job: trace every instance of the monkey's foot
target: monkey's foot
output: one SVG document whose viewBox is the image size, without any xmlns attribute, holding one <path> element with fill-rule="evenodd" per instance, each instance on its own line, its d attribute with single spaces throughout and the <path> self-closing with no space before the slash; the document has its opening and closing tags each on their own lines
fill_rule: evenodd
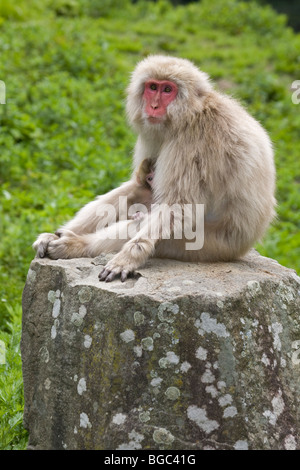
<svg viewBox="0 0 300 470">
<path fill-rule="evenodd" d="M 43 233 L 38 236 L 37 240 L 33 243 L 33 247 L 36 251 L 37 257 L 42 258 L 46 256 L 47 256 L 47 252 L 49 244 L 51 241 L 58 240 L 59 236 L 59 235 L 54 234 L 50 233 Z"/>
<path fill-rule="evenodd" d="M 49 258 L 54 259 L 64 259 L 77 258 L 87 256 L 89 256 L 87 252 L 87 244 L 83 236 L 78 235 L 68 230 L 59 230 L 58 233 L 61 237 L 52 241 L 48 244 L 46 254 Z"/>
</svg>

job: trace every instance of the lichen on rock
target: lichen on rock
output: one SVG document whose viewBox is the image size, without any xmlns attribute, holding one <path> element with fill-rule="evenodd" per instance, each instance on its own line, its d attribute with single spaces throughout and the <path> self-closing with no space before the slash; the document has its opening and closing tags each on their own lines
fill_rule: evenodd
<svg viewBox="0 0 300 470">
<path fill-rule="evenodd" d="M 122 284 L 119 279 L 111 283 L 98 282 L 99 261 L 87 259 L 62 260 L 36 259 L 31 264 L 23 294 L 23 314 L 22 351 L 25 403 L 24 423 L 29 432 L 29 449 L 237 449 L 299 449 L 300 343 L 300 320 L 299 279 L 294 272 L 253 251 L 240 261 L 234 263 L 204 264 L 182 263 L 170 260 L 150 260 L 145 268 L 139 270 L 139 276 Z"/>
</svg>

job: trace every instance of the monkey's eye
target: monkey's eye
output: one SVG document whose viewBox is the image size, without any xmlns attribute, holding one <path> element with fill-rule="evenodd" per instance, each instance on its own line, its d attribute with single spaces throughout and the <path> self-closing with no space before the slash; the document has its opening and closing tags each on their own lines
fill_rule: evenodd
<svg viewBox="0 0 300 470">
<path fill-rule="evenodd" d="M 153 90 L 157 90 L 157 85 L 153 83 L 153 84 L 150 85 L 150 89 Z"/>
<path fill-rule="evenodd" d="M 173 90 L 172 89 L 170 86 L 166 86 L 164 89 L 164 92 L 169 93 Z"/>
</svg>

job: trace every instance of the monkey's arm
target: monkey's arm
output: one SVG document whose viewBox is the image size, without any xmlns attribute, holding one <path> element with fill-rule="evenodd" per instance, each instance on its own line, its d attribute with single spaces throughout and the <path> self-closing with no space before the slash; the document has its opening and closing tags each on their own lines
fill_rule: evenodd
<svg viewBox="0 0 300 470">
<path fill-rule="evenodd" d="M 172 237 L 174 230 L 174 225 L 172 221 L 170 222 L 169 212 L 168 208 L 164 208 L 161 210 L 155 210 L 146 216 L 141 225 L 141 228 L 135 236 L 124 245 L 121 251 L 114 256 L 100 273 L 99 276 L 100 281 L 110 282 L 119 274 L 121 274 L 121 281 L 124 282 L 130 273 L 144 264 L 149 257 L 153 256 L 156 246 L 162 238 Z"/>
</svg>

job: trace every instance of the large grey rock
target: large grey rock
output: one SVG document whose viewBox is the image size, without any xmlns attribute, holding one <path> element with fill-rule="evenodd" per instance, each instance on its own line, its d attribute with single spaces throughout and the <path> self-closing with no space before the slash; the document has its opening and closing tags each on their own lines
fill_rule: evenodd
<svg viewBox="0 0 300 470">
<path fill-rule="evenodd" d="M 23 295 L 23 323 L 22 348 L 25 399 L 24 423 L 30 434 L 29 448 L 46 449 L 290 449 L 299 448 L 300 346 L 300 280 L 294 272 L 253 251 L 239 263 L 197 264 L 152 260 L 139 272 L 141 276 L 124 282 L 100 283 L 97 276 L 104 261 L 100 258 L 64 260 L 35 259 L 30 267 Z"/>
</svg>

